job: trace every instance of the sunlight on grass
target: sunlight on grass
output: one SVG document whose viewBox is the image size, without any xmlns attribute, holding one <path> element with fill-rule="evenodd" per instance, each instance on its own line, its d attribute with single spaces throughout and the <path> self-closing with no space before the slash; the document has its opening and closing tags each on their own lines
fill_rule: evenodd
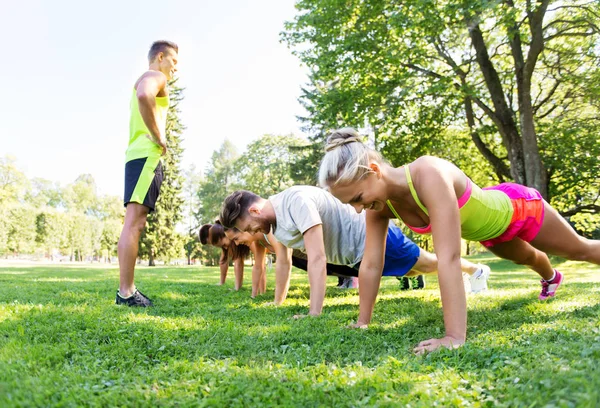
<svg viewBox="0 0 600 408">
<path fill-rule="evenodd" d="M 126 316 L 126 321 L 130 323 L 145 323 L 160 328 L 169 330 L 184 329 L 188 330 L 203 329 L 207 327 L 207 323 L 200 317 L 192 320 L 192 319 L 182 317 L 180 318 L 167 317 L 155 316 L 144 314 L 131 313 Z"/>
<path fill-rule="evenodd" d="M 537 299 L 540 287 L 536 275 L 511 263 L 489 258 L 495 269 L 488 292 L 467 296 L 469 315 L 467 342 L 463 347 L 416 356 L 410 351 L 419 341 L 444 335 L 440 295 L 436 276 L 427 276 L 425 290 L 400 291 L 397 279 L 384 279 L 369 330 L 354 330 L 345 327 L 358 317 L 358 291 L 335 289 L 336 280 L 329 278 L 322 317 L 293 320 L 292 315 L 308 313 L 309 287 L 306 273 L 293 270 L 289 298 L 283 306 L 272 307 L 274 282 L 271 270 L 267 293 L 251 300 L 248 275 L 241 291 L 234 291 L 231 276 L 225 286 L 218 286 L 218 268 L 176 267 L 142 267 L 136 277 L 143 291 L 155 301 L 155 308 L 133 309 L 113 305 L 118 273 L 117 269 L 47 266 L 37 268 L 0 267 L 0 389 L 0 406 L 119 406 L 135 400 L 142 406 L 546 406 L 550 400 L 557 406 L 598 406 L 600 379 L 596 366 L 600 356 L 600 276 L 594 268 L 582 268 L 580 263 L 561 263 L 567 279 L 555 298 L 543 303 Z"/>
<path fill-rule="evenodd" d="M 179 293 L 173 292 L 166 292 L 161 294 L 161 297 L 164 298 L 172 300 L 186 300 L 190 298 L 190 296 Z"/>
</svg>

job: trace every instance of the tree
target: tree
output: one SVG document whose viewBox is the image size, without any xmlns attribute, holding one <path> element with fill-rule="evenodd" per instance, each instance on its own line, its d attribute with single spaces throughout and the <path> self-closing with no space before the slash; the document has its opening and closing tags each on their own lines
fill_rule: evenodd
<svg viewBox="0 0 600 408">
<path fill-rule="evenodd" d="M 68 222 L 69 216 L 52 208 L 47 208 L 37 213 L 35 222 L 36 232 L 35 242 L 43 249 L 46 256 L 51 258 L 55 250 L 59 249 L 63 243 L 67 241 Z"/>
<path fill-rule="evenodd" d="M 198 224 L 213 223 L 218 216 L 223 202 L 227 196 L 239 186 L 239 181 L 236 177 L 237 175 L 234 168 L 234 164 L 239 156 L 237 149 L 230 141 L 226 139 L 217 151 L 213 152 L 210 163 L 207 167 L 204 178 L 200 185 L 198 192 L 199 205 L 197 214 Z"/>
<path fill-rule="evenodd" d="M 244 188 L 263 197 L 267 197 L 280 192 L 294 184 L 292 177 L 292 163 L 307 155 L 299 150 L 292 150 L 296 147 L 301 147 L 307 144 L 304 139 L 292 135 L 282 136 L 264 135 L 248 145 L 247 150 L 235 163 L 235 170 L 242 182 Z"/>
<path fill-rule="evenodd" d="M 586 186 L 578 201 L 565 206 L 564 214 L 586 210 L 598 212 L 600 149 L 596 136 L 600 129 L 598 100 L 600 3 L 584 0 L 562 1 L 464 0 L 432 1 L 424 0 L 366 2 L 359 0 L 301 0 L 296 6 L 299 12 L 294 21 L 287 23 L 283 38 L 311 70 L 311 83 L 303 92 L 302 100 L 310 114 L 310 121 L 317 134 L 342 124 L 358 127 L 372 125 L 376 146 L 387 154 L 396 150 L 405 162 L 438 146 L 442 129 L 459 125 L 469 135 L 480 156 L 489 163 L 494 178 L 499 181 L 511 179 L 536 188 L 547 198 L 567 202 L 570 192 L 581 192 L 581 184 Z"/>
<path fill-rule="evenodd" d="M 192 259 L 194 259 L 201 255 L 200 250 L 200 243 L 198 239 L 196 231 L 198 227 L 197 222 L 196 215 L 199 205 L 198 190 L 202 179 L 202 175 L 201 171 L 197 171 L 195 166 L 193 163 L 185 173 L 184 181 L 185 214 L 186 229 L 187 233 L 186 242 L 184 246 L 187 258 L 188 265 L 192 265 Z"/>
<path fill-rule="evenodd" d="M 69 212 L 86 214 L 87 215 L 96 215 L 99 206 L 99 202 L 97 192 L 97 187 L 94 179 L 91 174 L 82 174 L 72 183 L 67 186 L 63 191 L 63 197 L 64 205 Z"/>
<path fill-rule="evenodd" d="M 180 111 L 179 105 L 183 98 L 183 89 L 177 86 L 177 79 L 172 79 L 169 83 L 169 92 L 170 104 L 167 116 L 166 135 L 168 150 L 166 155 L 163 159 L 164 171 L 164 177 L 155 211 L 148 216 L 148 223 L 141 237 L 140 246 L 140 256 L 147 256 L 151 267 L 155 264 L 154 260 L 159 257 L 167 261 L 182 254 L 183 239 L 176 229 L 177 224 L 182 220 L 182 213 L 184 201 L 182 197 L 183 181 L 180 168 L 181 158 L 183 150 L 181 146 L 182 134 L 185 128 L 179 119 Z"/>
<path fill-rule="evenodd" d="M 59 185 L 60 184 L 41 178 L 34 178 L 30 180 L 30 187 L 25 194 L 24 201 L 36 208 L 44 208 L 48 207 L 57 208 L 63 205 L 63 199 L 62 190 Z"/>
<path fill-rule="evenodd" d="M 25 254 L 34 252 L 35 248 L 36 229 L 35 228 L 35 209 L 17 203 L 9 206 L 7 212 L 8 218 L 6 240 L 6 251 L 11 252 L 15 255 Z"/>
<path fill-rule="evenodd" d="M 4 205 L 8 203 L 18 201 L 22 199 L 29 183 L 27 178 L 23 172 L 16 167 L 16 159 L 12 156 L 7 155 L 7 156 L 0 158 L 0 204 Z"/>
<path fill-rule="evenodd" d="M 115 219 L 107 219 L 103 221 L 100 242 L 100 249 L 105 260 L 110 263 L 112 256 L 117 256 L 117 246 L 121 231 L 122 227 L 122 221 Z"/>
</svg>

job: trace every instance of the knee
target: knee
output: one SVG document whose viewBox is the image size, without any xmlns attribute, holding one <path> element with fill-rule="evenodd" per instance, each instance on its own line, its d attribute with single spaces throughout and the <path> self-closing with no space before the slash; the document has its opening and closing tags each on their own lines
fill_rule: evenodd
<svg viewBox="0 0 600 408">
<path fill-rule="evenodd" d="M 513 259 L 513 262 L 520 265 L 524 265 L 531 266 L 536 264 L 539 257 L 540 256 L 546 256 L 546 255 L 536 250 L 531 250 L 533 251 L 528 251 L 527 253 L 523 254 L 515 259 Z"/>
<path fill-rule="evenodd" d="M 438 262 L 436 256 L 426 256 L 421 258 L 420 258 L 415 267 L 420 274 L 427 273 L 425 274 L 437 272 L 438 268 Z"/>
<path fill-rule="evenodd" d="M 569 259 L 579 261 L 584 261 L 599 264 L 600 260 L 600 241 L 588 239 L 583 237 L 579 237 L 579 241 L 578 245 L 574 249 L 568 257 Z"/>
<path fill-rule="evenodd" d="M 131 232 L 137 234 L 141 234 L 145 227 L 146 222 L 146 218 L 144 217 L 138 217 L 127 224 L 126 228 Z"/>
</svg>

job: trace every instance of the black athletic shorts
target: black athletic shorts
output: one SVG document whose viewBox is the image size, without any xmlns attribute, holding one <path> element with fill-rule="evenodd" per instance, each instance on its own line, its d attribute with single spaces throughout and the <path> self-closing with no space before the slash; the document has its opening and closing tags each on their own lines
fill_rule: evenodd
<svg viewBox="0 0 600 408">
<path fill-rule="evenodd" d="M 163 179 L 163 170 L 160 158 L 145 158 L 135 159 L 126 163 L 125 168 L 125 176 L 124 205 L 133 202 L 141 204 L 149 208 L 150 212 L 154 211 Z"/>
</svg>

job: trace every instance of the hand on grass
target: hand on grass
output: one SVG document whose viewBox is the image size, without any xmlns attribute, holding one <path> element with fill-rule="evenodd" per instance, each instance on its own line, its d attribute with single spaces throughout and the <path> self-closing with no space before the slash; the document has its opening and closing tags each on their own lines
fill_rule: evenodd
<svg viewBox="0 0 600 408">
<path fill-rule="evenodd" d="M 444 337 L 439 339 L 435 338 L 423 341 L 418 344 L 413 350 L 414 354 L 420 355 L 427 351 L 433 351 L 441 347 L 445 347 L 451 349 L 458 348 L 466 342 L 464 340 L 460 340 L 449 336 Z"/>
</svg>

